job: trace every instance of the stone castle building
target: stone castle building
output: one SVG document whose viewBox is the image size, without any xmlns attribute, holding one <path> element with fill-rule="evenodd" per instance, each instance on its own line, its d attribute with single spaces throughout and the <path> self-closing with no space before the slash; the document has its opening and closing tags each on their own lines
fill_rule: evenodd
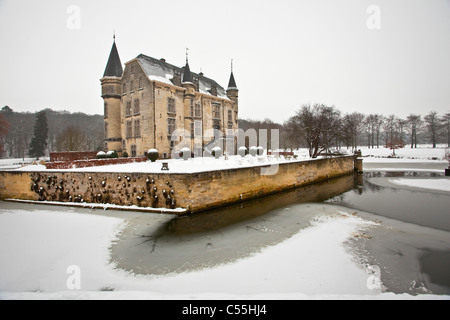
<svg viewBox="0 0 450 320">
<path fill-rule="evenodd" d="M 174 148 L 181 146 L 188 147 L 197 155 L 202 155 L 204 150 L 215 140 L 211 129 L 219 130 L 223 136 L 227 136 L 228 129 L 238 130 L 238 91 L 232 69 L 227 90 L 222 87 L 215 81 L 207 77 L 202 72 L 198 74 L 191 72 L 186 54 L 186 65 L 182 68 L 169 64 L 163 59 L 157 59 L 141 54 L 134 59 L 125 63 L 125 69 L 123 69 L 114 38 L 111 51 L 104 74 L 101 79 L 102 95 L 104 102 L 104 116 L 105 146 L 106 150 L 114 150 L 120 153 L 127 152 L 129 156 L 142 156 L 150 149 L 158 149 L 161 158 L 170 158 Z"/>
</svg>

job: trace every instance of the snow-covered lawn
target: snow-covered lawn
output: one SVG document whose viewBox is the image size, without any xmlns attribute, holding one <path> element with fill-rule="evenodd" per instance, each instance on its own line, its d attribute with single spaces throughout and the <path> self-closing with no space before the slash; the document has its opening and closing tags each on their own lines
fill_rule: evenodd
<svg viewBox="0 0 450 320">
<path fill-rule="evenodd" d="M 444 160 L 446 152 L 450 149 L 445 145 L 442 144 L 433 149 L 431 145 L 418 145 L 418 148 L 412 148 L 408 145 L 403 148 L 395 150 L 395 158 L 407 159 L 426 160 Z M 362 155 L 367 161 L 367 158 L 384 158 L 393 157 L 393 150 L 383 147 L 377 148 L 373 148 L 361 147 Z"/>
</svg>

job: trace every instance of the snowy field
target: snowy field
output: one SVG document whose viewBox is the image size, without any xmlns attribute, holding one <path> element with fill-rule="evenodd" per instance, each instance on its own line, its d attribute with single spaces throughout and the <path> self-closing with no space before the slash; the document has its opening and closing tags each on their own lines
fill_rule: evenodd
<svg viewBox="0 0 450 320">
<path fill-rule="evenodd" d="M 363 157 L 376 158 L 385 158 L 392 157 L 404 159 L 429 160 L 444 160 L 446 153 L 449 149 L 446 144 L 437 145 L 437 148 L 432 148 L 432 145 L 423 144 L 418 146 L 417 148 L 411 148 L 410 145 L 407 145 L 403 148 L 395 150 L 395 156 L 393 155 L 393 151 L 390 149 L 382 147 L 378 148 L 371 148 L 363 147 L 359 148 L 362 152 Z"/>
</svg>

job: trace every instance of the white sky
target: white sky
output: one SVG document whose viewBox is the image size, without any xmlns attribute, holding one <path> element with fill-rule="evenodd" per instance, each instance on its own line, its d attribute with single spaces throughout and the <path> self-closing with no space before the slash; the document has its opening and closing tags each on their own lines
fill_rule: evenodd
<svg viewBox="0 0 450 320">
<path fill-rule="evenodd" d="M 234 58 L 234 73 L 240 92 L 240 117 L 258 119 L 270 118 L 279 122 L 286 120 L 303 104 L 318 102 L 334 105 L 343 112 L 395 114 L 405 118 L 409 113 L 425 114 L 432 110 L 442 114 L 450 111 L 450 0 L 227 0 L 125 1 L 103 0 L 88 1 L 70 0 L 0 0 L 0 108 L 7 104 L 16 111 L 34 111 L 49 107 L 56 110 L 102 114 L 103 104 L 100 94 L 100 83 L 112 44 L 112 32 L 116 30 L 116 41 L 123 64 L 142 53 L 157 58 L 164 58 L 173 65 L 184 66 L 185 48 L 189 48 L 191 70 L 198 73 L 200 69 L 223 86 L 227 87 L 230 70 L 230 60 Z M 366 11 L 371 4 L 381 8 L 380 30 L 370 30 L 366 23 L 373 15 Z M 66 12 L 72 4 L 80 9 L 79 29 L 67 28 L 74 14 Z"/>
</svg>

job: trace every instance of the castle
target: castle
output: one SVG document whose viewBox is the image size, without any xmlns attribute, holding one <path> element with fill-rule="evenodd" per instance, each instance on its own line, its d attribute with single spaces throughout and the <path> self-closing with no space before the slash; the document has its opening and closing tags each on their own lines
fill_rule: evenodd
<svg viewBox="0 0 450 320">
<path fill-rule="evenodd" d="M 227 90 L 222 87 L 215 81 L 205 76 L 202 72 L 198 74 L 191 72 L 186 53 L 186 65 L 182 68 L 167 63 L 165 59 L 156 59 L 142 54 L 125 64 L 125 70 L 122 66 L 114 38 L 113 44 L 104 74 L 101 79 L 102 97 L 104 101 L 104 116 L 105 148 L 109 151 L 113 150 L 121 154 L 125 152 L 132 157 L 145 155 L 149 149 L 157 149 L 161 158 L 170 158 L 179 146 L 188 147 L 196 156 L 200 156 L 215 139 L 213 132 L 219 133 L 224 137 L 238 129 L 238 91 L 232 69 Z"/>
</svg>

